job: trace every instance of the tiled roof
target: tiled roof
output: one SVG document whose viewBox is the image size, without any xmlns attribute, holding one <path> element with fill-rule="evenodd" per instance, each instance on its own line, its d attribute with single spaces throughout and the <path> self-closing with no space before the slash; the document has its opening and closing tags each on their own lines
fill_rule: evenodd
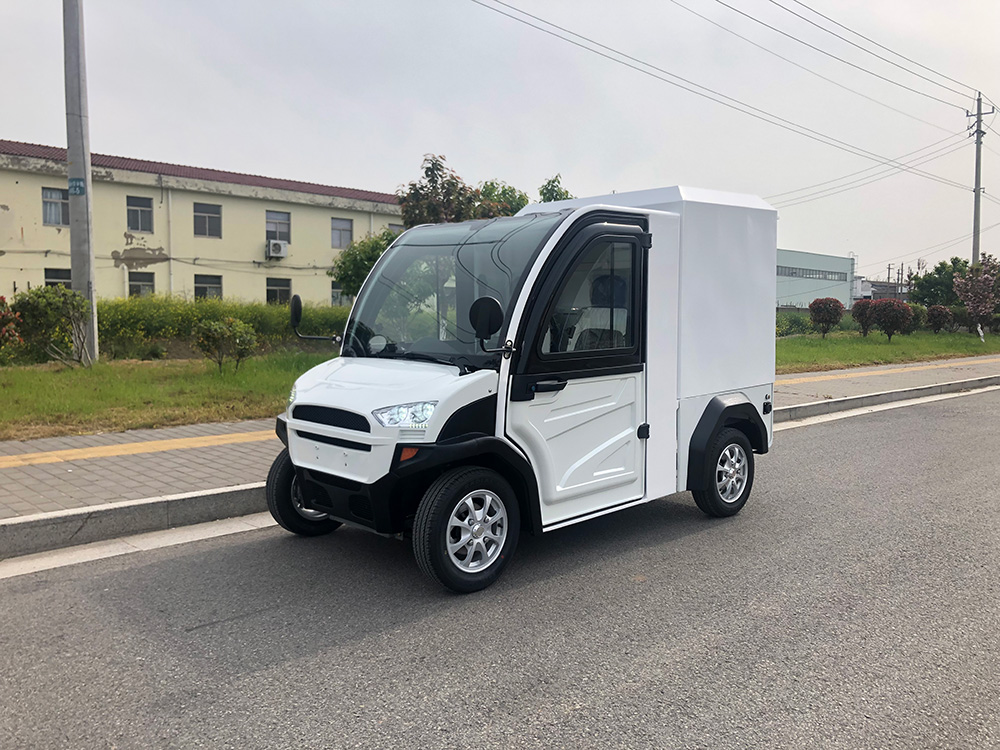
<svg viewBox="0 0 1000 750">
<path fill-rule="evenodd" d="M 93 168 L 107 168 L 243 185 L 277 189 L 357 200 L 394 204 L 398 203 L 396 195 L 357 189 L 323 185 L 205 168 L 187 166 L 92 153 L 91 162 Z M 66 162 L 66 148 L 47 146 L 0 139 L 0 154 Z"/>
</svg>

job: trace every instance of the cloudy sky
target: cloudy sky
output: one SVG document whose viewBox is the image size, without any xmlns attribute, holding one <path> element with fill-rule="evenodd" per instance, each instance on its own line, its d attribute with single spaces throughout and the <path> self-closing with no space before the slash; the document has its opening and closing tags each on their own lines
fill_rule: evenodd
<svg viewBox="0 0 1000 750">
<path fill-rule="evenodd" d="M 423 153 L 441 153 L 468 183 L 499 178 L 536 196 L 539 184 L 557 172 L 576 196 L 681 184 L 757 194 L 779 206 L 779 247 L 858 257 L 860 273 L 885 277 L 886 265 L 971 255 L 971 240 L 947 244 L 971 234 L 974 149 L 965 132 L 975 87 L 1000 102 L 1000 3 L 978 0 L 698 0 L 510 0 L 510 4 L 565 29 L 520 17 L 591 49 L 585 49 L 497 13 L 519 14 L 494 0 L 290 0 L 281 3 L 172 0 L 84 0 L 92 151 L 391 192 L 418 176 Z M 0 138 L 65 146 L 61 13 L 59 0 L 7 1 L 0 12 L 5 32 L 0 67 L 5 72 Z M 842 146 L 831 146 L 749 116 L 660 80 L 688 79 L 688 88 L 706 87 Z M 983 185 L 1000 201 L 1000 120 L 983 142 Z M 787 12 L 780 4 L 929 79 L 878 59 Z M 934 159 L 915 167 L 962 188 L 879 164 L 903 157 Z M 907 62 L 810 12 L 811 8 L 915 62 Z M 983 228 L 1000 223 L 1000 203 L 983 200 Z M 983 251 L 1000 252 L 999 226 L 982 236 Z M 859 172 L 847 180 L 892 175 L 868 185 L 829 181 Z"/>
</svg>

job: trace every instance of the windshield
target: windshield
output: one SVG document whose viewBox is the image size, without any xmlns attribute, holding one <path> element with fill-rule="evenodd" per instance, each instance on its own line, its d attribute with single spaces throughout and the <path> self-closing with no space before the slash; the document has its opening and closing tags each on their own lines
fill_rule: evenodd
<svg viewBox="0 0 1000 750">
<path fill-rule="evenodd" d="M 505 324 L 486 346 L 495 349 L 506 337 L 507 322 L 523 280 L 543 243 L 569 211 L 413 228 L 400 237 L 384 254 L 363 287 L 346 330 L 343 351 L 345 356 L 427 359 L 462 366 L 494 366 L 499 358 L 481 352 L 469 321 L 469 309 L 475 300 L 483 296 L 496 297 L 504 311 Z"/>
</svg>

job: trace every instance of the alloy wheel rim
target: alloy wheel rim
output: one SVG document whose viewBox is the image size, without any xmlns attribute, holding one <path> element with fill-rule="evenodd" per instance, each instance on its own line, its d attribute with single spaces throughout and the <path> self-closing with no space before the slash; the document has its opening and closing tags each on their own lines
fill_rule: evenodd
<svg viewBox="0 0 1000 750">
<path fill-rule="evenodd" d="M 498 560 L 507 538 L 508 522 L 505 506 L 499 497 L 491 491 L 480 489 L 469 493 L 455 505 L 449 517 L 445 541 L 449 559 L 460 570 L 467 573 L 477 573 L 486 569 Z"/>
<path fill-rule="evenodd" d="M 747 455 L 741 446 L 737 444 L 730 444 L 721 452 L 716 469 L 717 490 L 720 497 L 725 503 L 733 503 L 739 500 L 746 487 L 748 475 L 748 466 Z"/>
</svg>

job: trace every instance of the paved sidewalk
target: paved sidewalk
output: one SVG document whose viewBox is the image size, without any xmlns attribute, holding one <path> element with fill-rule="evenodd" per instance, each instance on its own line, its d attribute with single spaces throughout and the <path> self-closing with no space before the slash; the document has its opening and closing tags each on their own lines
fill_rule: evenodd
<svg viewBox="0 0 1000 750">
<path fill-rule="evenodd" d="M 54 511 L 79 509 L 115 503 L 264 482 L 269 466 L 282 446 L 273 433 L 274 419 L 245 422 L 211 424 L 61 438 L 0 442 L 0 520 L 26 517 Z M 975 378 L 1000 375 L 1000 356 L 780 376 L 775 387 L 774 405 L 779 409 L 804 403 Z"/>
</svg>

